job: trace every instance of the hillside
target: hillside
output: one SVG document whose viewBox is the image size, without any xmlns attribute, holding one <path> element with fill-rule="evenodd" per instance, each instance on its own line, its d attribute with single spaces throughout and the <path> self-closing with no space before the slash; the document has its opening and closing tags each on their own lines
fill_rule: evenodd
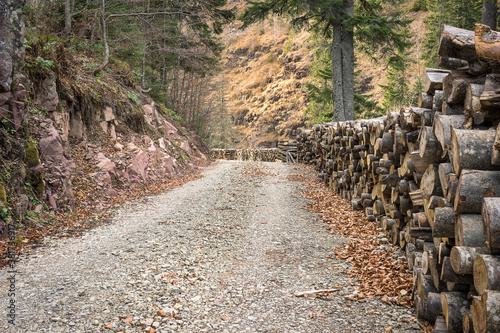
<svg viewBox="0 0 500 333">
<path fill-rule="evenodd" d="M 216 119 L 219 127 L 213 125 L 213 131 L 224 131 L 223 139 L 213 140 L 209 144 L 214 147 L 232 146 L 245 148 L 250 147 L 271 146 L 275 141 L 294 139 L 298 129 L 303 128 L 308 120 L 305 110 L 309 102 L 306 95 L 305 85 L 310 79 L 310 66 L 314 59 L 314 51 L 311 46 L 310 36 L 307 31 L 294 31 L 286 21 L 279 17 L 274 17 L 264 22 L 253 25 L 242 31 L 238 22 L 227 26 L 223 34 L 222 40 L 226 47 L 223 58 L 223 70 L 213 79 L 213 86 L 217 87 L 214 93 L 225 101 L 224 109 L 227 114 L 229 124 L 221 118 Z M 359 73 L 356 86 L 365 94 L 373 94 L 373 98 L 381 105 L 383 94 L 380 84 L 387 84 L 386 63 L 377 62 L 358 52 L 356 69 Z M 421 47 L 426 31 L 423 21 L 429 13 L 419 11 L 411 12 L 413 0 L 404 5 L 407 18 L 413 19 L 409 29 L 413 36 L 412 40 L 415 44 L 410 50 L 409 56 L 411 63 L 406 76 L 411 86 L 414 84 L 422 69 L 422 62 L 419 56 Z M 233 1 L 230 6 L 237 5 L 239 12 L 245 7 L 244 1 Z"/>
<path fill-rule="evenodd" d="M 16 38 L 22 38 L 21 34 L 2 35 L 2 44 L 12 56 L 6 59 L 13 63 L 14 77 L 7 67 L 0 67 L 1 88 L 0 98 L 0 238 L 9 237 L 13 234 L 12 227 L 16 229 L 14 240 L 16 244 L 43 242 L 46 236 L 73 236 L 100 222 L 106 217 L 108 209 L 127 200 L 158 192 L 187 181 L 199 165 L 205 165 L 211 158 L 207 147 L 196 134 L 182 125 L 179 118 L 144 94 L 131 77 L 130 67 L 114 59 L 107 69 L 95 75 L 94 71 L 100 59 L 91 58 L 82 52 L 75 54 L 62 39 L 45 40 L 41 38 L 31 39 L 26 56 Z M 8 241 L 0 243 L 0 252 L 7 251 Z M 16 27 L 6 27 L 18 31 Z"/>
</svg>

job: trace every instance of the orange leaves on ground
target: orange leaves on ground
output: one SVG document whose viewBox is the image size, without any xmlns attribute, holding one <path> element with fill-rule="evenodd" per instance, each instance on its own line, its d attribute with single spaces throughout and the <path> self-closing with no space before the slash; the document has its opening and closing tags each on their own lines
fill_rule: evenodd
<svg viewBox="0 0 500 333">
<path fill-rule="evenodd" d="M 305 185 L 308 190 L 301 193 L 305 198 L 313 200 L 308 206 L 308 210 L 318 214 L 321 219 L 328 224 L 326 228 L 330 233 L 350 238 L 349 242 L 342 247 L 334 249 L 336 259 L 345 260 L 352 265 L 347 273 L 350 277 L 355 278 L 360 282 L 359 294 L 348 299 L 359 301 L 376 296 L 382 296 L 382 301 L 391 304 L 397 304 L 410 307 L 412 302 L 410 294 L 414 286 L 404 258 L 397 258 L 395 247 L 391 248 L 377 237 L 382 231 L 375 222 L 369 222 L 362 212 L 353 211 L 349 202 L 339 197 L 321 182 L 315 181 Z"/>
</svg>

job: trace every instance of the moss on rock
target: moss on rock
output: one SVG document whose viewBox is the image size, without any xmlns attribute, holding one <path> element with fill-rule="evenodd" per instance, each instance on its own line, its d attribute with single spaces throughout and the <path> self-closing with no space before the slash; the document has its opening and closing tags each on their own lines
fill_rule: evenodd
<svg viewBox="0 0 500 333">
<path fill-rule="evenodd" d="M 36 141 L 31 138 L 26 141 L 24 145 L 25 151 L 25 156 L 24 160 L 28 167 L 33 167 L 40 164 L 39 153 Z"/>
<path fill-rule="evenodd" d="M 3 184 L 0 184 L 0 203 L 7 203 L 7 197 L 6 190 Z"/>
</svg>

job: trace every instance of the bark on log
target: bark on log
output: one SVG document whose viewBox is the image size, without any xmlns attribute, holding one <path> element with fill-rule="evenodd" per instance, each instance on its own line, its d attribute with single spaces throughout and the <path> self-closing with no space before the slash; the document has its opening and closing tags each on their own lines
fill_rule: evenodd
<svg viewBox="0 0 500 333">
<path fill-rule="evenodd" d="M 442 90 L 435 90 L 434 94 L 433 103 L 434 108 L 435 106 L 436 111 L 442 111 L 442 107 L 444 99 L 444 95 Z"/>
<path fill-rule="evenodd" d="M 448 149 L 448 147 L 451 143 L 451 127 L 458 129 L 462 127 L 466 120 L 464 115 L 437 115 L 434 120 L 433 129 L 434 134 L 441 145 L 443 151 Z"/>
<path fill-rule="evenodd" d="M 426 305 L 425 303 L 424 311 L 424 315 L 425 319 L 430 320 L 428 321 L 434 322 L 438 316 L 442 315 L 442 309 L 441 298 L 439 293 L 429 292 L 427 296 Z"/>
<path fill-rule="evenodd" d="M 485 239 L 482 228 L 482 219 L 480 214 L 463 214 L 458 216 L 456 221 L 455 228 L 455 243 L 457 246 L 480 247 L 485 247 Z"/>
<path fill-rule="evenodd" d="M 484 24 L 475 24 L 474 32 L 475 34 L 475 49 L 478 56 L 486 59 L 499 60 L 500 58 L 500 32 L 492 31 L 490 27 Z"/>
<path fill-rule="evenodd" d="M 472 302 L 471 311 L 473 326 L 475 332 L 488 333 L 495 333 L 499 332 L 500 324 L 500 291 L 487 290 L 479 297 L 474 297 Z"/>
<path fill-rule="evenodd" d="M 440 40 L 438 51 L 438 55 L 444 57 L 458 58 L 469 62 L 474 61 L 477 57 L 475 46 L 475 35 L 473 31 L 458 28 L 444 25 L 443 31 Z"/>
<path fill-rule="evenodd" d="M 446 322 L 447 328 L 450 333 L 462 333 L 462 325 L 463 315 L 469 307 L 468 302 L 466 297 L 463 293 L 459 292 L 442 292 L 441 295 L 441 300 L 443 312 Z"/>
<path fill-rule="evenodd" d="M 441 273 L 441 280 L 447 282 L 454 282 L 460 284 L 466 285 L 470 285 L 473 281 L 473 277 L 472 274 L 465 275 L 463 274 L 456 274 L 452 268 L 451 263 L 451 261 L 449 257 L 445 257 L 443 261 L 443 263 Z"/>
<path fill-rule="evenodd" d="M 443 190 L 443 194 L 446 196 L 448 191 L 449 183 L 450 183 L 449 176 L 449 175 L 454 173 L 452 171 L 452 167 L 451 163 L 440 163 L 438 167 L 438 173 L 441 186 Z"/>
<path fill-rule="evenodd" d="M 443 101 L 442 106 L 442 114 L 445 115 L 463 115 L 464 113 L 464 108 L 462 104 L 450 104 L 445 101 Z"/>
<path fill-rule="evenodd" d="M 500 257 L 491 255 L 483 254 L 479 254 L 475 259 L 473 268 L 474 284 L 475 288 L 480 296 L 485 290 L 500 290 Z"/>
<path fill-rule="evenodd" d="M 464 214 L 481 214 L 482 200 L 485 197 L 500 197 L 500 171 L 474 170 L 465 169 L 462 172 L 460 177 L 454 204 L 454 208 L 457 213 Z"/>
<path fill-rule="evenodd" d="M 433 109 L 433 95 L 422 92 L 424 93 L 420 93 L 418 97 L 418 104 L 419 108 Z"/>
<path fill-rule="evenodd" d="M 469 64 L 467 61 L 460 59 L 456 58 L 444 57 L 440 57 L 439 56 L 438 67 L 443 68 L 449 70 L 465 69 L 468 68 Z"/>
<path fill-rule="evenodd" d="M 488 252 L 487 248 L 481 247 L 474 247 L 456 246 L 452 248 L 450 255 L 451 265 L 455 273 L 460 274 L 473 274 L 473 268 L 475 257 L 480 254 L 484 254 Z"/>
<path fill-rule="evenodd" d="M 481 104 L 484 111 L 490 111 L 488 110 L 497 111 L 500 109 L 500 74 L 490 74 L 486 76 L 486 80 L 484 86 L 484 90 L 480 98 Z"/>
<path fill-rule="evenodd" d="M 425 73 L 424 71 L 423 79 L 424 91 L 429 94 L 433 94 L 437 90 L 442 90 L 442 86 L 443 80 L 444 77 L 449 74 L 449 70 L 434 69 L 430 68 L 426 68 Z"/>
<path fill-rule="evenodd" d="M 455 174 L 460 174 L 460 171 L 464 169 L 487 170 L 495 170 L 500 168 L 491 164 L 493 143 L 494 143 L 495 130 L 464 130 L 454 128 L 451 133 L 452 163 Z"/>
<path fill-rule="evenodd" d="M 466 91 L 464 105 L 464 110 L 467 115 L 467 118 L 472 118 L 474 124 L 478 125 L 484 123 L 485 119 L 485 115 L 482 110 L 482 106 L 481 104 L 480 97 L 484 90 L 484 84 L 469 83 Z"/>
<path fill-rule="evenodd" d="M 432 277 L 429 275 L 424 275 L 422 271 L 417 274 L 415 285 L 416 283 L 416 288 L 420 298 L 422 306 L 425 306 L 427 299 L 428 295 L 430 292 L 437 293 L 438 291 L 435 287 L 433 283 Z"/>
<path fill-rule="evenodd" d="M 482 208 L 483 232 L 485 236 L 487 245 L 489 249 L 491 254 L 500 254 L 500 197 L 486 197 L 483 199 Z"/>
<path fill-rule="evenodd" d="M 464 71 L 453 71 L 443 79 L 443 86 L 444 100 L 449 104 L 464 104 L 468 84 L 485 84 L 485 76 L 479 76 L 479 77 L 471 75 Z"/>
<path fill-rule="evenodd" d="M 500 166 L 500 122 L 499 125 L 497 127 L 496 132 L 495 139 L 492 152 L 492 159 L 491 161 L 492 165 L 499 166 Z"/>
<path fill-rule="evenodd" d="M 430 199 L 431 196 L 443 196 L 442 188 L 439 179 L 438 168 L 436 164 L 430 164 L 427 169 L 422 176 L 420 187 L 422 195 L 424 199 Z"/>
<path fill-rule="evenodd" d="M 419 153 L 422 158 L 428 158 L 436 155 L 441 156 L 443 152 L 442 147 L 440 143 L 437 138 L 433 132 L 432 127 L 426 126 L 422 128 L 420 139 Z"/>
<path fill-rule="evenodd" d="M 435 214 L 432 229 L 432 233 L 433 237 L 443 238 L 441 237 L 454 238 L 455 236 L 455 227 L 457 216 L 456 212 L 450 207 L 442 207 L 436 208 L 434 214 Z"/>
</svg>

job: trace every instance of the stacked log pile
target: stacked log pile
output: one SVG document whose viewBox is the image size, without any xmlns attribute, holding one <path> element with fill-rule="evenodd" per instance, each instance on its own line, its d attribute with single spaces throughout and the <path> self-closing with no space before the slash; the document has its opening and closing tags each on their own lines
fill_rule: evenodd
<svg viewBox="0 0 500 333">
<path fill-rule="evenodd" d="M 275 162 L 276 160 L 281 158 L 281 151 L 276 148 L 270 148 L 266 149 L 211 149 L 212 156 L 216 159 L 234 160 L 247 161 L 254 161 Z"/>
<path fill-rule="evenodd" d="M 363 210 L 369 221 L 375 221 L 389 233 L 391 241 L 405 250 L 409 267 L 414 277 L 414 302 L 418 318 L 435 323 L 438 332 L 500 332 L 500 125 L 500 74 L 496 74 L 500 64 L 500 34 L 478 24 L 474 32 L 445 26 L 439 48 L 442 69 L 427 69 L 423 79 L 425 91 L 419 96 L 418 107 L 405 108 L 376 119 L 326 123 L 302 132 L 298 139 L 298 161 L 315 165 L 321 179 L 341 196 L 351 201 L 353 210 Z"/>
<path fill-rule="evenodd" d="M 284 141 L 282 142 L 278 142 L 278 148 L 256 149 L 234 149 L 230 148 L 226 149 L 212 149 L 211 152 L 212 156 L 216 159 L 251 161 L 258 161 L 271 162 L 280 161 L 290 163 L 297 163 L 297 141 Z"/>
</svg>

